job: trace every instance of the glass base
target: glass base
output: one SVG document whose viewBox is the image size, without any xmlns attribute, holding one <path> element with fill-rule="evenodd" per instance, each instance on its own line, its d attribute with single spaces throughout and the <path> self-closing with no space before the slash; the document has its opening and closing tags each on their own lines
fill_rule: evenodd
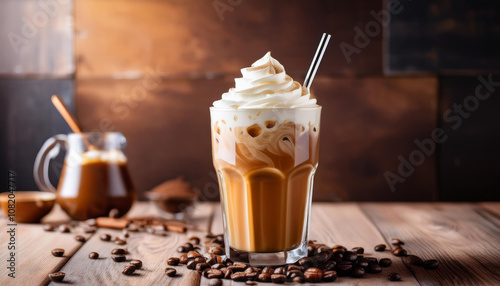
<svg viewBox="0 0 500 286">
<path fill-rule="evenodd" d="M 249 252 L 245 251 L 237 250 L 231 247 L 226 242 L 226 251 L 227 257 L 236 262 L 241 262 L 248 263 L 253 266 L 272 266 L 288 264 L 292 264 L 296 262 L 300 259 L 307 256 L 308 253 L 307 248 L 307 240 L 298 247 L 294 249 L 278 252 L 269 252 L 265 253 Z"/>
</svg>

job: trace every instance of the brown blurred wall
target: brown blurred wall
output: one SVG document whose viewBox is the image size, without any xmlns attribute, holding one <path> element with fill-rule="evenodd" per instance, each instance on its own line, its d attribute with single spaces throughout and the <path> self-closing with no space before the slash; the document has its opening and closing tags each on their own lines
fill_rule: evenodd
<svg viewBox="0 0 500 286">
<path fill-rule="evenodd" d="M 74 28 L 57 40 L 57 45 L 44 42 L 32 46 L 48 45 L 47 53 L 56 58 L 62 57 L 57 46 L 74 44 L 74 71 L 71 59 L 61 66 L 49 66 L 46 73 L 34 71 L 24 76 L 57 77 L 53 88 L 38 96 L 46 113 L 56 113 L 46 101 L 50 92 L 57 93 L 59 81 L 68 80 L 74 85 L 74 93 L 68 94 L 68 103 L 73 106 L 78 120 L 86 131 L 120 131 L 127 137 L 129 166 L 135 183 L 140 194 L 165 180 L 183 176 L 212 200 L 217 199 L 217 183 L 211 160 L 210 132 L 208 106 L 234 84 L 233 78 L 240 76 L 239 69 L 248 66 L 269 51 L 282 63 L 293 78 L 302 82 L 322 33 L 329 32 L 333 37 L 312 88 L 323 108 L 319 167 L 315 180 L 314 199 L 332 201 L 355 200 L 394 200 L 421 201 L 443 199 L 477 199 L 452 193 L 461 186 L 443 183 L 452 181 L 462 171 L 447 173 L 442 170 L 457 170 L 449 160 L 458 154 L 443 152 L 440 145 L 402 182 L 397 182 L 391 190 L 384 175 L 397 174 L 401 159 L 408 160 L 413 151 L 418 150 L 415 140 L 430 138 L 434 129 L 441 126 L 444 99 L 453 96 L 460 98 L 461 89 L 453 92 L 453 80 L 461 81 L 449 67 L 435 64 L 437 55 L 411 43 L 412 29 L 422 17 L 417 15 L 437 8 L 423 3 L 424 7 L 400 5 L 399 19 L 394 15 L 390 25 L 369 37 L 367 42 L 346 58 L 346 44 L 357 46 L 357 28 L 363 28 L 374 19 L 373 13 L 388 9 L 390 3 L 379 1 L 229 1 L 97 0 L 74 0 L 67 10 L 59 10 L 57 17 L 73 17 Z M 29 152 L 34 156 L 46 137 L 67 130 L 59 118 L 57 131 L 44 127 Z M 473 91 L 477 70 L 487 70 L 484 66 L 479 68 L 472 66 L 466 76 L 470 83 L 462 92 Z M 16 82 L 0 80 L 0 95 L 17 92 Z M 500 185 L 498 179 L 489 179 L 483 188 L 486 199 L 499 198 L 488 191 Z M 21 174 L 30 182 L 22 186 L 34 186 L 26 171 L 33 164 L 25 158 Z M 17 63 L 8 63 L 3 74 L 8 78 Z M 48 25 L 47 29 L 56 29 L 64 25 L 59 20 Z M 3 169 L 11 168 L 15 159 L 5 160 Z M 12 138 L 9 144 L 8 150 L 19 150 Z M 23 0 L 19 5 L 32 5 L 31 0 Z M 10 124 L 16 118 L 11 116 L 3 119 Z M 489 178 L 498 174 L 493 169 Z M 390 36 L 398 33 L 395 41 Z M 52 126 L 48 120 L 44 126 Z M 457 74 L 464 76 L 462 69 Z M 412 63 L 415 58 L 422 60 Z"/>
</svg>

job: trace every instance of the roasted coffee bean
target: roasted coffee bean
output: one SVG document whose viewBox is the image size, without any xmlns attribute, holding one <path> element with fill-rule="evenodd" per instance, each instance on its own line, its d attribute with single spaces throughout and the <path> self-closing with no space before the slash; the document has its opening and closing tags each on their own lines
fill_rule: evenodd
<svg viewBox="0 0 500 286">
<path fill-rule="evenodd" d="M 344 276 L 349 275 L 349 274 L 353 267 L 352 263 L 347 261 L 342 261 L 336 265 L 336 270 L 339 276 Z"/>
<path fill-rule="evenodd" d="M 343 260 L 345 261 L 349 261 L 354 263 L 357 259 L 358 258 L 356 253 L 350 251 L 346 251 L 343 255 Z"/>
<path fill-rule="evenodd" d="M 361 278 L 365 273 L 365 269 L 361 267 L 357 266 L 354 266 L 351 271 L 350 274 L 352 277 L 359 278 Z"/>
<path fill-rule="evenodd" d="M 122 254 L 118 254 L 114 255 L 111 255 L 112 260 L 115 262 L 124 262 L 126 260 L 126 256 Z"/>
<path fill-rule="evenodd" d="M 210 279 L 209 285 L 212 286 L 222 286 L 223 284 L 222 280 L 217 278 L 213 279 Z"/>
<path fill-rule="evenodd" d="M 341 248 L 333 248 L 333 252 L 334 254 L 338 253 L 342 254 L 346 252 L 347 251 L 345 247 L 344 249 L 343 247 Z"/>
<path fill-rule="evenodd" d="M 87 240 L 86 239 L 85 237 L 80 235 L 76 235 L 75 238 L 76 241 L 83 243 Z"/>
<path fill-rule="evenodd" d="M 65 251 L 64 249 L 60 248 L 54 248 L 56 249 L 52 249 L 51 252 L 53 256 L 58 257 L 62 257 Z"/>
<path fill-rule="evenodd" d="M 186 267 L 189 269 L 194 270 L 196 269 L 196 265 L 199 263 L 193 260 L 190 261 L 188 261 Z"/>
<path fill-rule="evenodd" d="M 197 263 L 195 269 L 198 271 L 204 271 L 202 270 L 206 269 L 211 267 L 206 263 Z"/>
<path fill-rule="evenodd" d="M 326 282 L 332 282 L 336 280 L 337 276 L 337 272 L 335 271 L 325 271 L 323 274 L 323 281 Z"/>
<path fill-rule="evenodd" d="M 167 264 L 173 266 L 177 266 L 179 264 L 180 260 L 180 259 L 176 257 L 172 257 L 167 260 Z"/>
<path fill-rule="evenodd" d="M 369 264 L 368 260 L 367 260 L 364 258 L 358 258 L 357 262 L 356 260 L 356 265 L 363 268 L 366 268 Z"/>
<path fill-rule="evenodd" d="M 302 271 L 298 270 L 291 270 L 287 272 L 286 275 L 288 279 L 293 279 L 293 278 L 298 276 L 302 276 L 305 274 Z"/>
<path fill-rule="evenodd" d="M 102 234 L 100 237 L 101 240 L 104 241 L 109 241 L 111 240 L 111 236 L 108 234 Z"/>
<path fill-rule="evenodd" d="M 272 283 L 281 284 L 285 283 L 286 279 L 286 276 L 282 274 L 272 274 L 271 277 L 271 281 Z"/>
<path fill-rule="evenodd" d="M 206 263 L 205 258 L 203 257 L 196 257 L 194 260 L 195 262 L 200 263 Z"/>
<path fill-rule="evenodd" d="M 127 265 L 129 266 L 125 266 L 122 272 L 122 274 L 127 275 L 131 275 L 135 272 L 136 268 L 134 265 Z"/>
<path fill-rule="evenodd" d="M 181 253 L 187 253 L 189 251 L 186 247 L 182 246 L 179 246 L 177 249 L 178 252 Z"/>
<path fill-rule="evenodd" d="M 63 224 L 59 226 L 58 229 L 61 233 L 69 233 L 70 231 L 69 226 L 65 224 Z"/>
<path fill-rule="evenodd" d="M 392 238 L 391 243 L 392 245 L 401 246 L 399 245 L 404 245 L 404 242 L 399 239 L 395 238 Z"/>
<path fill-rule="evenodd" d="M 125 249 L 121 248 L 114 248 L 111 252 L 111 254 L 125 254 L 128 252 Z"/>
<path fill-rule="evenodd" d="M 48 225 L 44 225 L 43 228 L 44 231 L 51 232 L 55 230 L 54 226 L 47 224 Z"/>
<path fill-rule="evenodd" d="M 366 272 L 373 274 L 381 273 L 382 269 L 379 264 L 375 263 L 371 263 L 366 269 Z"/>
<path fill-rule="evenodd" d="M 347 248 L 342 245 L 336 245 L 332 247 L 334 248 L 332 249 L 345 249 Z"/>
<path fill-rule="evenodd" d="M 210 246 L 209 250 L 207 251 L 210 253 L 218 255 L 222 255 L 224 252 L 224 251 L 221 247 L 217 246 Z"/>
<path fill-rule="evenodd" d="M 211 265 L 211 268 L 214 269 L 219 269 L 219 270 L 224 267 L 225 267 L 225 265 L 221 263 L 218 263 Z"/>
<path fill-rule="evenodd" d="M 334 261 L 327 261 L 326 263 L 322 264 L 319 268 L 323 270 L 324 271 L 329 271 L 334 270 L 335 267 L 337 263 Z"/>
<path fill-rule="evenodd" d="M 187 257 L 190 258 L 202 257 L 202 256 L 199 252 L 192 250 L 188 252 Z"/>
<path fill-rule="evenodd" d="M 256 272 L 249 272 L 251 273 L 246 273 L 245 275 L 247 280 L 251 280 L 252 281 L 256 279 L 257 279 L 258 273 Z"/>
<path fill-rule="evenodd" d="M 247 273 L 259 272 L 259 269 L 255 267 L 249 267 L 245 269 L 244 272 Z"/>
<path fill-rule="evenodd" d="M 138 269 L 142 268 L 142 266 L 143 264 L 141 260 L 133 259 L 135 260 L 131 260 L 130 263 L 130 264 L 135 266 L 137 270 Z"/>
<path fill-rule="evenodd" d="M 388 258 L 382 258 L 381 260 L 380 258 L 379 265 L 382 267 L 388 267 L 392 264 L 392 260 Z"/>
<path fill-rule="evenodd" d="M 97 259 L 99 258 L 99 254 L 96 252 L 90 252 L 88 257 L 91 259 Z"/>
<path fill-rule="evenodd" d="M 274 268 L 270 266 L 267 266 L 263 268 L 261 272 L 264 273 L 271 274 L 269 275 L 274 274 L 275 269 Z"/>
<path fill-rule="evenodd" d="M 115 244 L 120 245 L 125 245 L 126 243 L 126 241 L 121 239 L 116 239 L 114 242 Z"/>
<path fill-rule="evenodd" d="M 227 270 L 223 271 L 224 275 L 224 279 L 231 279 L 231 274 L 232 276 L 233 272 L 231 269 L 225 269 Z"/>
<path fill-rule="evenodd" d="M 407 251 L 405 249 L 401 248 L 397 248 L 393 250 L 393 254 L 396 256 L 405 256 L 407 255 Z"/>
<path fill-rule="evenodd" d="M 200 238 L 196 236 L 193 236 L 189 238 L 189 242 L 193 244 L 194 245 L 199 245 L 200 243 Z"/>
<path fill-rule="evenodd" d="M 187 264 L 189 260 L 188 259 L 187 254 L 182 254 L 181 256 L 180 254 L 179 263 L 183 264 Z"/>
<path fill-rule="evenodd" d="M 63 280 L 65 277 L 65 273 L 63 272 L 58 272 L 54 273 L 48 274 L 49 279 L 54 282 L 59 282 L 63 281 Z"/>
<path fill-rule="evenodd" d="M 175 277 L 176 275 L 176 269 L 175 269 L 171 267 L 167 267 L 165 270 L 165 274 L 169 277 Z"/>
<path fill-rule="evenodd" d="M 316 248 L 314 246 L 310 245 L 308 245 L 308 255 L 306 256 L 310 257 L 314 255 L 315 253 Z"/>
<path fill-rule="evenodd" d="M 288 265 L 286 268 L 287 271 L 295 270 L 304 271 L 304 267 L 296 265 L 290 264 L 292 265 Z"/>
<path fill-rule="evenodd" d="M 432 259 L 434 260 L 427 260 L 423 261 L 422 266 L 423 267 L 426 269 L 431 270 L 437 269 L 440 261 Z"/>
<path fill-rule="evenodd" d="M 286 272 L 286 271 L 285 267 L 279 267 L 275 268 L 273 275 L 274 274 L 285 274 Z"/>
<path fill-rule="evenodd" d="M 296 277 L 295 277 L 291 280 L 295 283 L 304 283 L 305 281 L 304 277 L 298 276 Z"/>
<path fill-rule="evenodd" d="M 298 263 L 305 268 L 308 268 L 313 266 L 314 265 L 314 261 L 313 258 L 309 257 L 305 257 L 300 259 L 299 258 Z M 281 274 L 283 274 L 282 272 Z"/>
<path fill-rule="evenodd" d="M 378 263 L 378 262 L 377 258 L 373 257 L 365 257 L 363 258 L 367 260 L 369 264 L 374 263 Z"/>
<path fill-rule="evenodd" d="M 124 238 L 128 238 L 130 235 L 127 229 L 123 229 L 122 231 L 122 235 Z"/>
<path fill-rule="evenodd" d="M 237 272 L 232 274 L 231 274 L 230 278 L 234 281 L 246 281 L 246 274 L 243 272 Z"/>
<path fill-rule="evenodd" d="M 419 257 L 415 255 L 410 255 L 405 258 L 405 261 L 411 265 L 420 266 L 423 264 L 423 260 Z"/>
<path fill-rule="evenodd" d="M 264 282 L 270 282 L 271 280 L 271 274 L 267 273 L 260 273 L 257 278 L 259 280 L 257 281 Z"/>
<path fill-rule="evenodd" d="M 402 277 L 401 276 L 399 273 L 391 273 L 387 276 L 388 280 L 393 281 L 400 281 Z"/>
<path fill-rule="evenodd" d="M 234 265 L 228 266 L 228 269 L 230 269 L 234 272 L 238 272 L 243 271 L 247 268 L 247 265 L 243 263 L 236 262 L 236 263 L 232 264 Z"/>
<path fill-rule="evenodd" d="M 216 278 L 223 278 L 224 276 L 223 272 L 221 270 L 215 269 L 208 269 L 207 272 L 207 278 L 211 278 L 209 279 Z"/>
<path fill-rule="evenodd" d="M 321 269 L 313 267 L 309 267 L 304 273 L 304 276 L 306 281 L 312 283 L 316 283 L 321 282 L 321 281 L 323 277 L 323 272 Z"/>
<path fill-rule="evenodd" d="M 84 233 L 95 233 L 97 229 L 94 227 L 86 227 L 83 229 Z"/>
<path fill-rule="evenodd" d="M 376 251 L 380 252 L 385 251 L 386 247 L 386 245 L 384 244 L 379 244 L 375 246 L 374 249 Z"/>
<path fill-rule="evenodd" d="M 364 254 L 364 248 L 362 247 L 354 247 L 351 251 L 357 254 Z"/>
</svg>

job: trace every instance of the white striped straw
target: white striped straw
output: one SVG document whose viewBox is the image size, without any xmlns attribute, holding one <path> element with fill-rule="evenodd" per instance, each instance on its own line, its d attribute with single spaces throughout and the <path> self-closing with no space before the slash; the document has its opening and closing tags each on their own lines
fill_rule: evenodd
<svg viewBox="0 0 500 286">
<path fill-rule="evenodd" d="M 304 86 L 309 89 L 311 85 L 316 73 L 321 61 L 327 46 L 331 37 L 331 35 L 329 34 L 323 33 L 320 43 L 317 49 L 314 57 L 310 67 L 307 74 L 304 82 Z"/>
</svg>

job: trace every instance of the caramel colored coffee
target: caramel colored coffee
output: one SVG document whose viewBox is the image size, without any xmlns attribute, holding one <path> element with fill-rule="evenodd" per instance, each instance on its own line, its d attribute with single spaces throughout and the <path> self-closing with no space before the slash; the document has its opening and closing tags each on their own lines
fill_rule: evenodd
<svg viewBox="0 0 500 286">
<path fill-rule="evenodd" d="M 302 123 L 285 120 L 262 120 L 262 122 L 243 126 L 231 125 L 225 120 L 212 121 L 212 137 L 214 164 L 218 174 L 226 230 L 231 248 L 238 251 L 257 252 L 278 252 L 294 249 L 303 244 L 307 237 L 308 221 L 313 179 L 318 163 L 319 131 L 319 118 L 317 122 Z M 235 115 L 234 122 L 239 119 Z"/>
<path fill-rule="evenodd" d="M 57 201 L 63 210 L 67 212 L 70 217 L 77 220 L 83 220 L 103 216 L 108 216 L 111 209 L 117 209 L 120 216 L 124 215 L 131 207 L 135 197 L 133 184 L 128 171 L 126 163 L 109 161 L 95 160 L 81 163 L 74 163 L 64 165 L 58 187 Z"/>
</svg>

